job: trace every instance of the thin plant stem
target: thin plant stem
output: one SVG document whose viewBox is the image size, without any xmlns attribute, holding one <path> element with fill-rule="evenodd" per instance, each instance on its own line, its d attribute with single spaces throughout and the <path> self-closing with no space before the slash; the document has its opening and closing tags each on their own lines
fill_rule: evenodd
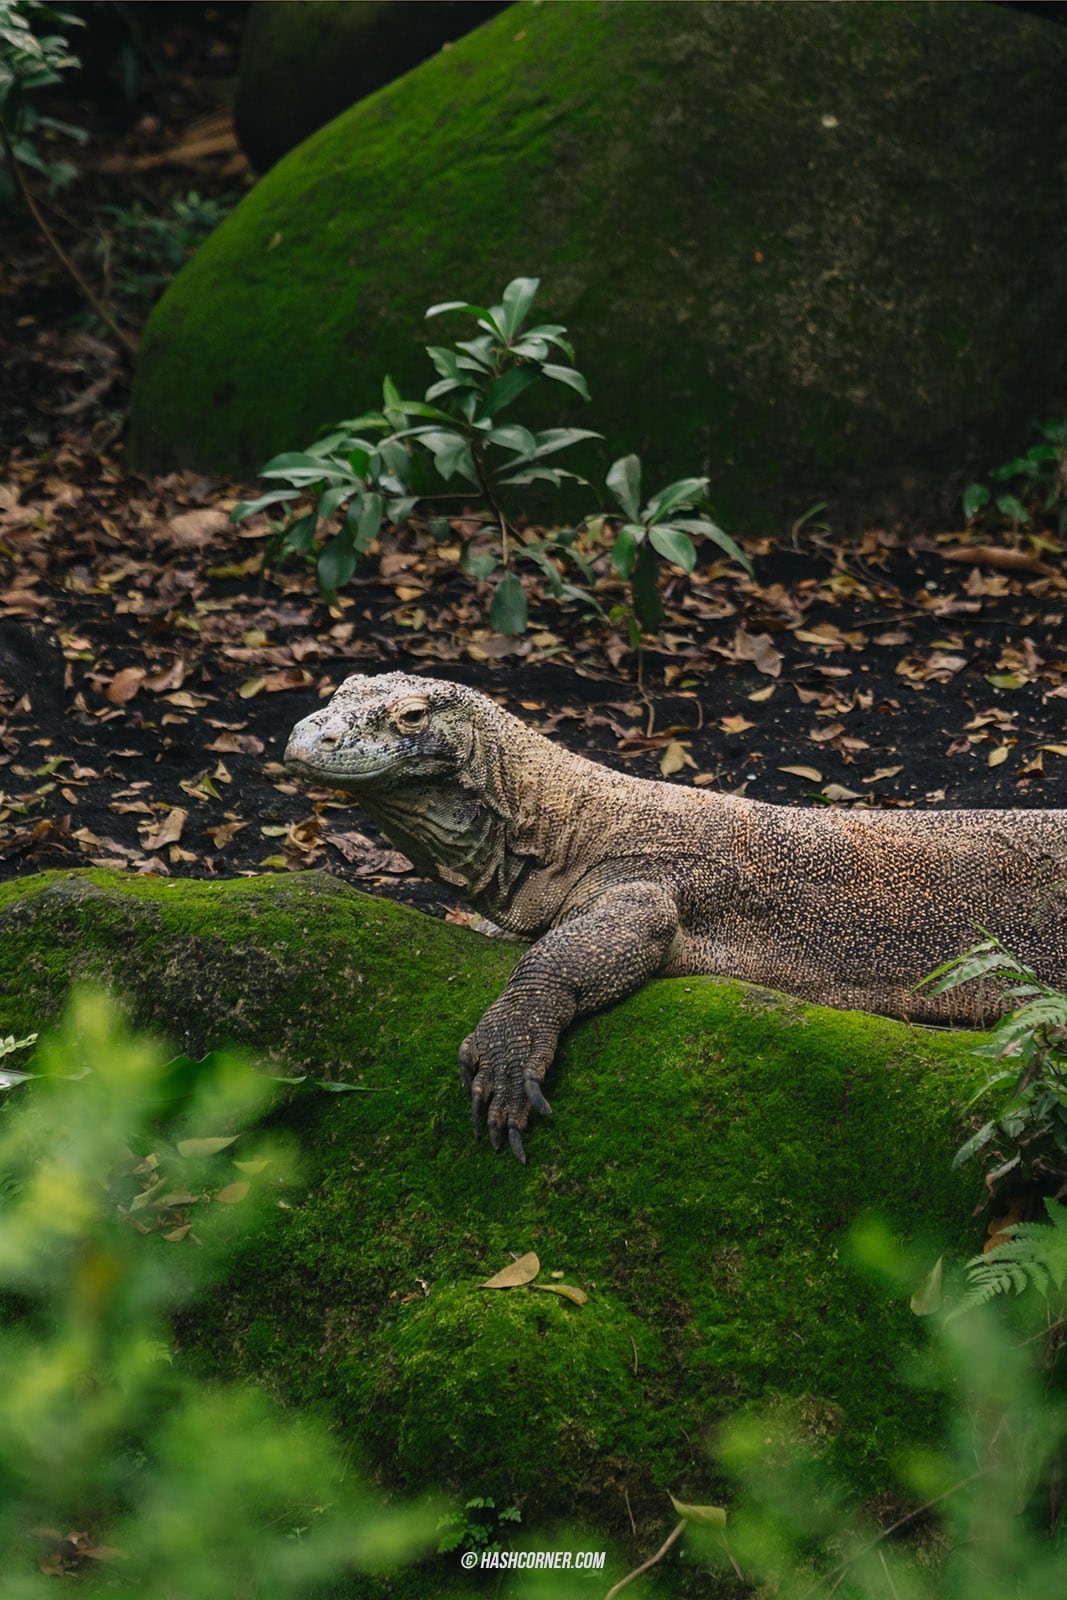
<svg viewBox="0 0 1067 1600">
<path fill-rule="evenodd" d="M 644 680 L 644 664 L 643 639 L 637 645 L 637 686 L 639 693 L 644 701 L 648 712 L 645 737 L 650 739 L 653 735 L 655 716 L 655 703 L 647 691 Z"/>
<path fill-rule="evenodd" d="M 7 164 L 17 188 L 39 231 L 84 298 L 131 359 L 136 356 L 137 346 L 135 340 L 118 325 L 106 304 L 101 301 L 57 239 L 27 186 L 14 152 L 6 125 L 0 118 L 0 139 Z"/>
<path fill-rule="evenodd" d="M 876 1535 L 858 1550 L 825 1574 L 821 1575 L 805 1592 L 801 1600 L 809 1600 L 823 1585 L 831 1583 L 831 1592 L 840 1582 L 850 1567 L 894 1534 L 924 1516 L 937 1505 L 989 1473 L 992 1467 L 983 1467 L 916 1508 Z"/>
<path fill-rule="evenodd" d="M 510 552 L 509 547 L 509 527 L 504 513 L 496 499 L 479 449 L 476 445 L 472 450 L 472 457 L 480 486 L 486 499 L 499 525 L 501 536 L 501 559 L 505 572 L 509 569 Z"/>
<path fill-rule="evenodd" d="M 660 1548 L 655 1554 L 616 1583 L 605 1597 L 605 1600 L 612 1600 L 624 1588 L 637 1578 L 649 1570 L 662 1559 L 681 1536 L 687 1525 L 687 1520 L 682 1518 Z"/>
</svg>

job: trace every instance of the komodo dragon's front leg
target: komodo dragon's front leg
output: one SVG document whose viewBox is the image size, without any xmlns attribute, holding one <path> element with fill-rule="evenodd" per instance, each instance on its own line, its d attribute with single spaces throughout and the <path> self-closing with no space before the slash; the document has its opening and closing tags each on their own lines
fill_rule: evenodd
<svg viewBox="0 0 1067 1600">
<path fill-rule="evenodd" d="M 503 993 L 459 1048 L 460 1080 L 471 1095 L 475 1134 L 487 1109 L 490 1142 L 499 1151 L 507 1137 L 514 1155 L 525 1164 L 522 1136 L 531 1106 L 544 1115 L 552 1112 L 540 1088 L 562 1032 L 574 1019 L 609 1006 L 638 989 L 664 965 L 678 929 L 678 909 L 672 894 L 658 884 L 637 880 L 606 891 L 593 903 L 544 935 L 520 959 Z"/>
</svg>

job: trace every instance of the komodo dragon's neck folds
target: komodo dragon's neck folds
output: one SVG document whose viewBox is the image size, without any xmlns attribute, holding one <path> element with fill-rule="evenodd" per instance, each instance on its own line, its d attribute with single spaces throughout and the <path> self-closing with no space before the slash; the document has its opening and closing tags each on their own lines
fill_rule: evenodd
<svg viewBox="0 0 1067 1600">
<path fill-rule="evenodd" d="M 485 1111 L 494 1148 L 508 1141 L 519 1159 L 530 1107 L 548 1112 L 541 1085 L 562 1031 L 574 1019 L 620 1000 L 654 975 L 715 974 L 749 980 L 825 1004 L 929 1022 L 980 1023 L 998 1014 L 998 997 L 974 984 L 938 996 L 914 987 L 933 968 L 971 946 L 986 927 L 1049 981 L 1061 982 L 1067 969 L 1067 811 L 845 811 L 783 807 L 616 773 L 550 743 L 480 693 L 460 685 L 392 673 L 345 680 L 329 703 L 296 725 L 287 746 L 286 765 L 301 776 L 351 793 L 420 871 L 448 885 L 501 927 L 535 941 L 520 960 L 504 992 L 460 1048 L 461 1078 L 472 1096 L 476 1130 Z"/>
</svg>

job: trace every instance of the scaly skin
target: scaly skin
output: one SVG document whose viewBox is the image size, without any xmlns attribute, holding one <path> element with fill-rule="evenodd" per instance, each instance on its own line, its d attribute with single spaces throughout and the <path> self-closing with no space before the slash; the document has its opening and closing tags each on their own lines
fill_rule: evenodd
<svg viewBox="0 0 1067 1600">
<path fill-rule="evenodd" d="M 1055 811 L 844 811 L 782 807 L 615 773 L 552 744 L 484 696 L 461 685 L 394 673 L 346 679 L 328 704 L 295 726 L 284 757 L 292 772 L 350 793 L 424 875 L 436 878 L 506 930 L 533 940 L 503 992 L 460 1048 L 460 1071 L 478 1131 L 484 1113 L 494 1149 L 508 1142 L 520 1161 L 530 1108 L 550 1112 L 541 1087 L 564 1028 L 579 1017 L 611 1005 L 656 975 L 719 974 L 780 989 L 819 1003 L 920 1021 L 980 1025 L 1003 1009 L 997 995 L 974 983 L 940 996 L 914 987 L 932 969 L 971 946 L 984 926 L 1048 981 L 1061 983 L 1067 970 L 1067 813 Z"/>
</svg>

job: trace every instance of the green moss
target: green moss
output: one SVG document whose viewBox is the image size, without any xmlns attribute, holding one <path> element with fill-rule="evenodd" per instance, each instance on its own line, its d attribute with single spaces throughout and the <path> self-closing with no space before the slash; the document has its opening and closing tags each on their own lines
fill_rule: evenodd
<svg viewBox="0 0 1067 1600">
<path fill-rule="evenodd" d="M 425 306 L 444 297 L 491 297 L 516 271 L 542 275 L 541 310 L 570 326 L 595 397 L 591 412 L 575 401 L 570 420 L 592 421 L 607 435 L 600 464 L 631 449 L 643 454 L 650 481 L 707 469 L 719 509 L 736 519 L 796 513 L 812 500 L 919 467 L 935 445 L 980 468 L 1002 447 L 997 431 L 1027 417 L 1056 376 L 1054 357 L 1067 315 L 1057 270 L 1067 199 L 1048 177 L 1067 156 L 1067 114 L 1061 84 L 1067 42 L 1036 20 L 980 4 L 748 5 L 596 4 L 514 6 L 307 139 L 260 183 L 182 272 L 151 316 L 142 341 L 132 417 L 132 452 L 145 470 L 185 466 L 250 474 L 274 451 L 306 443 L 320 426 L 374 404 L 383 372 L 417 393 L 430 375 L 419 340 Z"/>
<path fill-rule="evenodd" d="M 707 1448 L 719 1420 L 761 1400 L 797 1400 L 818 1422 L 835 1460 L 861 1493 L 884 1492 L 901 1441 L 926 1437 L 932 1416 L 897 1379 L 896 1355 L 920 1335 L 908 1308 L 870 1287 L 846 1263 L 848 1233 L 858 1217 L 878 1211 L 901 1238 L 970 1251 L 974 1186 L 948 1171 L 963 1104 L 983 1075 L 970 1037 L 804 1005 L 713 978 L 661 981 L 572 1031 L 551 1078 L 555 1115 L 531 1134 L 527 1169 L 475 1142 L 455 1071 L 456 1045 L 506 978 L 516 949 L 348 890 L 320 873 L 204 884 L 93 873 L 49 874 L 0 887 L 0 1033 L 46 1025 L 75 976 L 102 975 L 127 996 L 132 1014 L 192 1049 L 242 1042 L 282 1062 L 345 1075 L 383 1092 L 300 1100 L 276 1113 L 300 1140 L 305 1185 L 248 1246 L 226 1290 L 182 1330 L 190 1358 L 212 1372 L 249 1372 L 295 1404 L 321 1410 L 386 1482 L 408 1490 L 431 1484 L 521 1505 L 527 1530 L 579 1515 L 605 1533 L 626 1534 L 628 1498 L 645 1554 L 662 1530 L 666 1490 L 702 1502 L 715 1490 Z M 492 1293 L 477 1284 L 528 1249 L 590 1296 L 581 1308 L 528 1288 Z"/>
</svg>

